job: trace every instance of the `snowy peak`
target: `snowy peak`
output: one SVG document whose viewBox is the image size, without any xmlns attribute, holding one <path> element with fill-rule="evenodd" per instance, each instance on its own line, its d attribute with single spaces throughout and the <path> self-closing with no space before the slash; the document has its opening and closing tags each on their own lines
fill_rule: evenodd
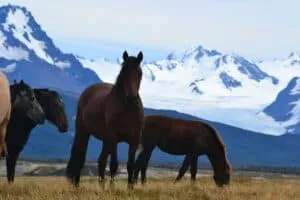
<svg viewBox="0 0 300 200">
<path fill-rule="evenodd" d="M 248 78 L 249 78 L 258 82 L 263 80 L 263 79 L 267 78 L 271 79 L 273 84 L 278 84 L 278 79 L 274 77 L 269 75 L 265 72 L 260 69 L 257 65 L 251 62 L 240 56 L 232 56 L 233 63 L 238 66 L 238 70 L 242 73 L 248 76 Z"/>
<path fill-rule="evenodd" d="M 150 78 L 152 81 L 165 82 L 166 80 L 174 82 L 174 84 L 181 84 L 181 87 L 186 86 L 191 94 L 196 95 L 235 95 L 240 95 L 242 96 L 247 95 L 247 90 L 251 90 L 263 84 L 267 83 L 268 87 L 274 87 L 278 84 L 279 80 L 263 71 L 254 63 L 245 59 L 244 57 L 237 55 L 233 55 L 223 54 L 215 50 L 209 50 L 200 45 L 184 50 L 170 53 L 165 60 L 156 61 L 156 62 L 145 65 L 146 76 Z"/>
<path fill-rule="evenodd" d="M 34 86 L 53 87 L 66 90 L 74 90 L 79 91 L 90 84 L 99 81 L 99 79 L 93 71 L 83 68 L 82 64 L 71 54 L 66 54 L 56 47 L 51 39 L 36 21 L 30 12 L 24 7 L 10 5 L 0 6 L 0 66 L 1 70 L 6 72 L 10 80 L 15 79 L 23 79 Z"/>
<path fill-rule="evenodd" d="M 19 48 L 20 52 L 26 50 L 34 54 L 48 63 L 62 69 L 71 67 L 71 63 L 69 62 L 67 58 L 54 56 L 62 53 L 54 45 L 52 41 L 36 22 L 34 18 L 31 14 L 25 7 L 21 7 L 17 6 L 8 5 L 0 7 L 0 21 L 1 25 L 0 30 L 1 44 L 10 48 Z M 28 54 L 23 52 L 23 56 L 16 58 L 20 60 L 22 58 L 28 60 Z"/>
<path fill-rule="evenodd" d="M 278 95 L 274 102 L 268 106 L 264 109 L 264 112 L 275 120 L 281 123 L 285 127 L 286 127 L 288 133 L 290 133 L 294 132 L 299 133 L 300 131 L 300 77 L 294 77 L 289 83 L 286 88 L 281 91 Z"/>
<path fill-rule="evenodd" d="M 288 63 L 293 66 L 296 65 L 300 65 L 300 55 L 298 53 L 294 52 L 292 52 L 289 56 L 287 60 Z"/>
<path fill-rule="evenodd" d="M 187 60 L 192 59 L 199 61 L 203 56 L 212 57 L 212 56 L 221 55 L 221 53 L 215 50 L 212 50 L 206 49 L 201 45 L 197 45 L 199 46 L 193 46 L 181 52 L 178 52 L 180 51 L 170 53 L 167 57 L 167 60 L 176 60 L 183 61 L 183 62 Z"/>
</svg>

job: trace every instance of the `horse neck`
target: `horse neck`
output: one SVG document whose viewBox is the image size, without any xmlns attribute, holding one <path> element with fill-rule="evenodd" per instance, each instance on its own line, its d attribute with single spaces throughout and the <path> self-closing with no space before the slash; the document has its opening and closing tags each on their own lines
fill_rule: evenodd
<svg viewBox="0 0 300 200">
<path fill-rule="evenodd" d="M 124 98 L 125 100 L 125 91 L 123 86 L 122 79 L 125 79 L 121 77 L 118 77 L 116 82 L 113 86 L 112 90 L 111 91 L 112 94 L 122 101 L 123 101 Z"/>
<path fill-rule="evenodd" d="M 212 153 L 208 153 L 207 155 L 209 160 L 210 160 L 213 170 L 215 174 L 219 171 L 218 170 L 222 168 L 222 167 L 220 166 L 225 165 L 225 159 L 222 154 L 221 152 L 216 153 L 216 152 Z"/>
<path fill-rule="evenodd" d="M 125 92 L 122 86 L 114 85 L 112 89 L 110 94 L 113 95 L 120 104 L 118 105 L 124 106 L 128 106 L 128 102 L 126 100 L 127 96 L 126 98 Z M 132 104 L 135 105 L 137 104 Z M 138 95 L 139 97 L 139 94 Z"/>
<path fill-rule="evenodd" d="M 9 124 L 9 126 L 10 128 L 15 130 L 16 131 L 21 131 L 26 133 L 30 133 L 32 129 L 36 127 L 38 125 L 35 122 L 22 113 L 17 110 L 13 109 L 11 114 L 11 118 Z"/>
<path fill-rule="evenodd" d="M 29 119 L 25 117 L 27 116 L 21 117 L 23 116 L 18 113 L 14 112 L 12 112 L 11 118 L 8 125 L 7 133 L 6 138 L 5 138 L 8 151 L 13 156 L 18 156 L 21 151 L 22 151 L 28 140 L 30 136 L 31 131 L 36 125 Z"/>
</svg>

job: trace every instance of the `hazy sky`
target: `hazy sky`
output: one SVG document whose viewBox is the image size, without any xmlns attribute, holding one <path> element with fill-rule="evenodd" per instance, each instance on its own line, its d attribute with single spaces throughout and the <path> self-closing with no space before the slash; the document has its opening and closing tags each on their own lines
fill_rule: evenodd
<svg viewBox="0 0 300 200">
<path fill-rule="evenodd" d="M 10 1 L 0 0 L 1 5 L 9 3 L 25 6 L 31 11 L 37 21 L 59 47 L 65 51 L 76 53 L 88 57 L 104 57 L 117 58 L 126 47 L 131 53 L 135 53 L 140 49 L 145 50 L 145 56 L 148 60 L 165 57 L 168 52 L 185 48 L 191 45 L 201 44 L 205 47 L 228 53 L 237 53 L 252 59 L 270 59 L 276 57 L 285 57 L 292 51 L 300 51 L 300 14 L 299 10 L 300 0 L 188 0 L 153 0 L 149 1 L 135 0 L 116 1 L 86 0 L 82 1 L 76 0 L 16 0 Z"/>
</svg>

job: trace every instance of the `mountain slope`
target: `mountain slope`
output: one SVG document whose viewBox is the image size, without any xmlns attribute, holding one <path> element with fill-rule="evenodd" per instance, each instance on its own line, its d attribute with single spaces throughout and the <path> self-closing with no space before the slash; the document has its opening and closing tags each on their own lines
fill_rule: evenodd
<svg viewBox="0 0 300 200">
<path fill-rule="evenodd" d="M 290 133 L 296 133 L 300 134 L 300 77 L 294 77 L 289 83 L 286 88 L 281 91 L 278 95 L 274 102 L 265 108 L 263 111 L 268 115 L 277 121 L 281 123 L 282 123 L 283 126 L 287 128 L 287 132 Z"/>
<path fill-rule="evenodd" d="M 6 73 L 11 82 L 14 79 L 22 79 L 34 86 L 41 87 L 48 87 L 74 91 L 80 91 L 84 88 L 92 83 L 100 81 L 97 75 L 91 70 L 84 68 L 80 62 L 71 54 L 66 54 L 62 52 L 56 47 L 51 39 L 36 21 L 29 11 L 26 8 L 17 6 L 8 5 L 0 7 L 0 69 Z"/>
<path fill-rule="evenodd" d="M 300 154 L 298 150 L 300 147 L 300 136 L 295 135 L 271 136 L 249 131 L 219 123 L 208 121 L 206 121 L 218 130 L 222 136 L 227 147 L 228 155 L 230 162 L 235 165 L 245 165 L 249 164 L 254 165 L 279 166 L 300 166 L 300 162 L 299 158 Z M 41 126 L 34 129 L 32 136 L 27 145 L 22 153 L 22 158 L 39 159 L 45 160 L 52 159 L 61 159 L 65 160 L 69 159 L 72 142 L 74 134 L 74 117 L 76 113 L 76 108 L 78 97 L 76 94 L 62 92 L 62 97 L 65 102 L 70 125 L 70 129 L 68 134 L 59 134 L 54 126 L 50 125 Z M 182 160 L 183 156 L 174 156 L 163 153 L 156 149 L 153 154 L 151 161 L 152 163 L 163 164 L 168 164 L 179 165 Z M 181 118 L 192 120 L 201 120 L 198 118 L 193 116 L 170 110 L 163 110 L 151 109 L 145 108 L 145 115 L 154 114 L 161 114 Z M 90 160 L 95 160 L 98 158 L 102 143 L 92 137 L 89 144 L 87 159 Z M 127 159 L 127 153 L 128 147 L 126 143 L 121 143 L 118 147 L 119 159 L 125 163 Z"/>
<path fill-rule="evenodd" d="M 241 57 L 234 55 L 235 56 L 224 55 L 214 50 L 210 51 L 200 47 L 194 50 L 202 51 L 201 57 L 195 53 L 186 53 L 177 60 L 174 53 L 169 55 L 165 60 L 158 61 L 154 63 L 144 63 L 142 67 L 143 71 L 143 78 L 140 91 L 144 105 L 151 108 L 162 109 L 166 108 L 193 115 L 198 117 L 231 125 L 258 132 L 279 135 L 285 132 L 285 128 L 278 124 L 271 118 L 262 114 L 258 114 L 263 108 L 271 103 L 276 98 L 277 90 L 279 91 L 277 79 L 260 70 L 257 65 L 253 64 Z M 120 62 L 114 62 L 106 59 L 90 60 L 79 58 L 80 62 L 86 67 L 95 71 L 102 80 L 108 82 L 113 83 L 120 70 Z M 215 64 L 220 58 L 223 64 Z M 247 122 L 251 119 L 251 123 Z"/>
<path fill-rule="evenodd" d="M 287 59 L 261 62 L 256 63 L 238 55 L 230 55 L 207 49 L 201 46 L 196 46 L 180 52 L 174 52 L 170 54 L 163 60 L 143 64 L 143 74 L 141 90 L 144 106 L 159 109 L 167 108 L 213 121 L 217 121 L 249 130 L 277 135 L 287 132 L 287 128 L 270 116 L 261 111 L 273 102 L 278 94 L 296 74 L 300 74 L 300 56 L 293 52 Z M 9 5 L 0 7 L 0 70 L 5 72 L 10 80 L 17 79 L 24 79 L 33 86 L 55 88 L 67 91 L 81 92 L 84 88 L 93 83 L 103 80 L 113 83 L 120 69 L 120 60 L 114 62 L 104 59 L 94 61 L 76 57 L 71 54 L 65 54 L 58 49 L 51 39 L 36 21 L 29 11 L 22 7 Z M 296 129 L 288 128 L 291 133 Z"/>
</svg>

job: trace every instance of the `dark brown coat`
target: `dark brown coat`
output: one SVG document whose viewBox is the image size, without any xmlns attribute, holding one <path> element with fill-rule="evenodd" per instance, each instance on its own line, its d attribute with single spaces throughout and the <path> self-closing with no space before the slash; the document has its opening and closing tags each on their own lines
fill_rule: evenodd
<svg viewBox="0 0 300 200">
<path fill-rule="evenodd" d="M 137 57 L 129 56 L 125 50 L 123 57 L 124 62 L 115 84 L 101 83 L 94 84 L 86 89 L 81 95 L 78 103 L 76 121 L 76 131 L 70 159 L 67 168 L 67 177 L 71 180 L 74 185 L 78 186 L 79 183 L 80 173 L 84 163 L 89 136 L 91 135 L 104 142 L 99 159 L 99 177 L 104 181 L 104 173 L 108 155 L 111 154 L 110 168 L 111 178 L 114 178 L 118 167 L 117 150 L 117 146 L 118 142 L 125 142 L 129 144 L 128 163 L 127 162 L 128 176 L 128 182 L 131 187 L 133 183 L 133 170 L 135 155 L 137 149 L 140 142 L 143 123 L 143 105 L 139 93 L 140 84 L 142 76 L 142 72 L 140 65 L 144 55 L 140 52 Z"/>
<path fill-rule="evenodd" d="M 217 131 L 208 124 L 198 121 L 178 119 L 160 115 L 145 116 L 145 123 L 142 136 L 143 151 L 139 155 L 137 161 L 137 169 L 135 172 L 135 180 L 138 176 L 139 170 L 142 170 L 142 182 L 145 182 L 147 165 L 153 150 L 156 146 L 161 150 L 170 154 L 177 155 L 186 155 L 182 166 L 176 179 L 177 181 L 181 179 L 190 165 L 191 167 L 191 177 L 194 181 L 196 177 L 198 156 L 203 155 L 207 155 L 212 165 L 214 172 L 214 179 L 217 185 L 222 186 L 220 185 L 228 184 L 230 179 L 231 167 L 227 159 L 224 143 Z"/>
</svg>

